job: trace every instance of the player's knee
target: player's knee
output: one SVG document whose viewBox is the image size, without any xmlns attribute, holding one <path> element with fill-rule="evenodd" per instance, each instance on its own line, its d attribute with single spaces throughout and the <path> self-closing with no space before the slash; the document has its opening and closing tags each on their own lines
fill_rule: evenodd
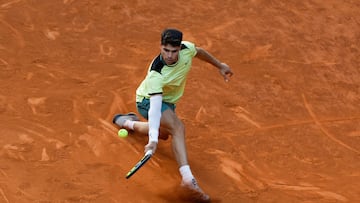
<svg viewBox="0 0 360 203">
<path fill-rule="evenodd" d="M 174 135 L 184 135 L 185 133 L 185 124 L 184 126 L 183 122 L 180 121 L 176 123 L 173 130 L 174 132 L 173 136 Z"/>
<path fill-rule="evenodd" d="M 162 128 L 164 128 L 164 132 L 170 135 L 174 135 L 172 136 L 179 135 L 184 135 L 185 131 L 185 127 L 183 123 L 176 115 L 176 114 L 169 110 L 168 112 L 168 110 L 164 112 L 161 119 L 162 119 L 161 124 Z"/>
</svg>

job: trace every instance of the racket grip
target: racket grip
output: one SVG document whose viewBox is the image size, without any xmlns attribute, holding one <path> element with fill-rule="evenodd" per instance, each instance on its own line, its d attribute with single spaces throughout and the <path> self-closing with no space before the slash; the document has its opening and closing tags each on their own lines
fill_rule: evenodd
<svg viewBox="0 0 360 203">
<path fill-rule="evenodd" d="M 152 150 L 148 150 L 145 154 L 145 156 L 150 155 L 152 155 L 153 151 Z"/>
</svg>

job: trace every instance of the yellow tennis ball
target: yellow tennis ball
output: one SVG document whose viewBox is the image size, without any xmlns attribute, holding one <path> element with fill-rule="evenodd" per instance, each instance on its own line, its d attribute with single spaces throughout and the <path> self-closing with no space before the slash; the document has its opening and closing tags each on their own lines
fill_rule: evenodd
<svg viewBox="0 0 360 203">
<path fill-rule="evenodd" d="M 124 138 L 128 136 L 128 131 L 125 129 L 120 129 L 118 132 L 118 136 L 122 138 Z"/>
</svg>

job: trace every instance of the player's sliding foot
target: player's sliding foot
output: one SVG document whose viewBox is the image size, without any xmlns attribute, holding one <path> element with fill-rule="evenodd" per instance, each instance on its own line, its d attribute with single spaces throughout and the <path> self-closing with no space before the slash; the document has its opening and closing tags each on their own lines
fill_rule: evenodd
<svg viewBox="0 0 360 203">
<path fill-rule="evenodd" d="M 185 190 L 190 199 L 194 201 L 201 202 L 210 202 L 210 198 L 209 195 L 205 194 L 202 190 L 198 185 L 196 180 L 194 178 L 190 180 L 185 182 L 186 181 L 182 181 L 181 185 Z"/>
<path fill-rule="evenodd" d="M 124 128 L 124 125 L 126 120 L 135 121 L 139 121 L 139 119 L 135 113 L 129 112 L 131 113 L 125 114 L 116 114 L 113 119 L 113 123 L 118 125 L 120 128 Z"/>
</svg>

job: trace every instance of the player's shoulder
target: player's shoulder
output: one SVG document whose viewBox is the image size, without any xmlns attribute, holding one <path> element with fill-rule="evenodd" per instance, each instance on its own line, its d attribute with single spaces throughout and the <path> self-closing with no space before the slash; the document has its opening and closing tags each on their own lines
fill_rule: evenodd
<svg viewBox="0 0 360 203">
<path fill-rule="evenodd" d="M 197 52 L 195 44 L 192 42 L 186 41 L 182 41 L 181 46 L 181 51 L 184 55 L 188 55 L 192 57 L 194 57 L 195 56 Z"/>
<path fill-rule="evenodd" d="M 161 55 L 158 55 L 152 62 L 151 64 L 150 71 L 155 71 L 159 73 L 161 73 L 161 71 L 166 64 L 161 60 Z"/>
</svg>

